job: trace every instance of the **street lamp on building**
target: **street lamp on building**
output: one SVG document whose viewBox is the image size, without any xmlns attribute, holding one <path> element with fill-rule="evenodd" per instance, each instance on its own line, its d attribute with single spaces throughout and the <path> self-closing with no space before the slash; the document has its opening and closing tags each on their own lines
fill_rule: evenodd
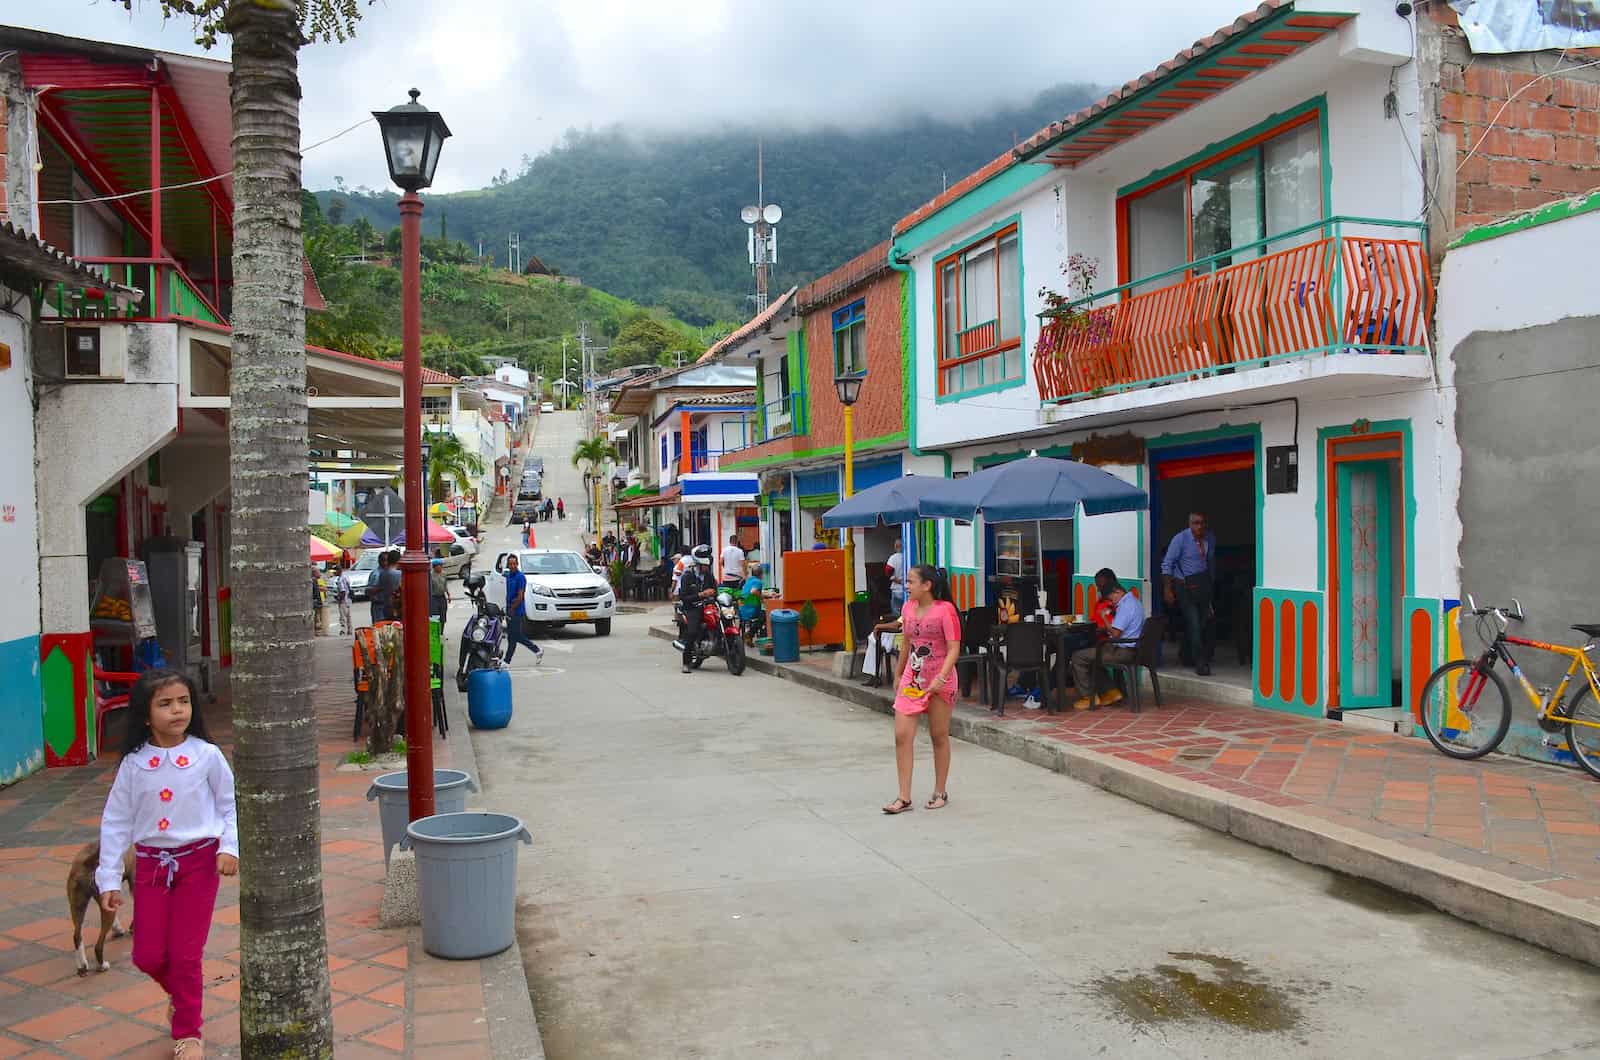
<svg viewBox="0 0 1600 1060">
<path fill-rule="evenodd" d="M 836 392 L 843 410 L 843 468 L 841 501 L 853 496 L 853 406 L 859 398 L 865 376 L 865 372 L 841 374 L 835 377 Z M 846 651 L 854 652 L 854 633 L 849 618 L 850 606 L 855 596 L 854 568 L 855 564 L 853 529 L 845 528 L 844 532 L 845 568 L 845 594 L 846 610 L 844 628 Z"/>
<path fill-rule="evenodd" d="M 404 675 L 409 817 L 413 820 L 434 814 L 434 800 L 431 731 L 432 712 L 429 671 L 427 518 L 424 504 L 421 396 L 420 302 L 420 225 L 422 202 L 416 193 L 432 184 L 443 140 L 451 135 L 441 116 L 418 103 L 419 90 L 411 89 L 409 102 L 373 114 L 380 128 L 391 180 L 405 192 L 399 201 L 401 240 L 404 436 L 404 484 L 407 546 L 401 562 L 402 575 Z"/>
</svg>

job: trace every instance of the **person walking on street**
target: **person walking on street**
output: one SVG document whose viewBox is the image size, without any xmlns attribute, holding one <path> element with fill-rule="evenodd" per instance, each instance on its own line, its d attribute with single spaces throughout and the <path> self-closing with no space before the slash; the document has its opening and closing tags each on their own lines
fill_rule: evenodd
<svg viewBox="0 0 1600 1060">
<path fill-rule="evenodd" d="M 401 553 L 396 549 L 392 549 L 385 553 L 388 561 L 386 566 L 381 569 L 378 577 L 383 588 L 385 604 L 385 619 L 392 621 L 403 621 L 402 575 L 400 567 Z"/>
<path fill-rule="evenodd" d="M 1144 626 L 1145 618 L 1143 607 L 1136 596 L 1126 590 L 1110 568 L 1103 568 L 1095 573 L 1096 594 L 1115 608 L 1110 627 L 1106 632 L 1107 643 L 1103 648 L 1085 647 L 1074 652 L 1070 661 L 1079 698 L 1073 703 L 1074 710 L 1081 711 L 1118 702 L 1123 698 L 1120 690 L 1114 688 L 1098 693 L 1097 685 L 1103 683 L 1105 664 L 1127 664 L 1133 662 L 1135 646 Z M 1096 651 L 1100 652 L 1099 667 L 1096 663 Z"/>
<path fill-rule="evenodd" d="M 311 589 L 313 617 L 314 636 L 322 636 L 326 634 L 326 624 L 325 593 L 321 573 L 317 566 L 313 564 L 311 571 Z"/>
<path fill-rule="evenodd" d="M 899 655 L 894 705 L 895 760 L 899 787 L 898 798 L 881 808 L 885 814 L 896 815 L 913 809 L 911 790 L 917 717 L 926 713 L 934 763 L 934 789 L 924 807 L 931 810 L 942 808 L 948 803 L 947 782 L 950 763 L 950 725 L 955 692 L 954 669 L 960 654 L 961 629 L 959 615 L 952 602 L 943 573 L 930 565 L 918 565 L 907 572 L 907 601 L 900 616 L 905 649 Z"/>
<path fill-rule="evenodd" d="M 700 601 L 716 591 L 710 568 L 710 546 L 698 545 L 685 558 L 686 564 L 678 581 L 678 606 L 684 620 L 682 638 L 682 658 L 681 673 L 692 673 L 693 647 L 700 637 L 703 626 Z"/>
<path fill-rule="evenodd" d="M 350 565 L 348 558 L 341 555 L 339 563 L 339 572 L 335 585 L 335 597 L 339 620 L 339 630 L 341 635 L 348 636 L 352 634 L 351 604 L 353 596 L 353 588 L 348 573 Z"/>
<path fill-rule="evenodd" d="M 1215 638 L 1214 592 L 1216 568 L 1216 537 L 1209 530 L 1205 514 L 1197 511 L 1189 514 L 1187 528 L 1173 537 L 1164 556 L 1161 567 L 1164 580 L 1164 600 L 1168 606 L 1177 606 L 1183 615 L 1190 665 L 1202 676 L 1210 674 Z"/>
<path fill-rule="evenodd" d="M 520 571 L 520 563 L 517 554 L 511 554 L 506 557 L 505 589 L 506 593 L 509 642 L 504 660 L 509 665 L 519 644 L 526 646 L 534 653 L 536 667 L 542 662 L 543 650 L 528 637 L 525 629 L 526 617 L 526 594 L 527 588 L 526 575 Z"/>
<path fill-rule="evenodd" d="M 556 503 L 556 511 L 559 520 L 564 520 L 565 516 L 565 511 L 564 500 L 557 498 Z"/>
<path fill-rule="evenodd" d="M 95 874 L 99 905 L 106 915 L 113 917 L 126 898 L 122 891 L 126 853 L 133 851 L 132 889 L 138 922 L 132 948 L 132 964 L 153 979 L 170 998 L 167 1015 L 176 1060 L 196 1060 L 203 1056 L 202 1026 L 205 979 L 203 961 L 221 876 L 235 877 L 239 869 L 234 778 L 224 753 L 209 740 L 198 706 L 198 692 L 190 677 L 166 668 L 145 671 L 130 690 L 124 749 L 100 822 L 100 854 Z"/>
</svg>

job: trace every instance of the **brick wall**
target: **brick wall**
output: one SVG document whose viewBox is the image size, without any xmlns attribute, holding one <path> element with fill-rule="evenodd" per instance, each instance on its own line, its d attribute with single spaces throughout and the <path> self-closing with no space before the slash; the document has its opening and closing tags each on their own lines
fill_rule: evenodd
<svg viewBox="0 0 1600 1060">
<path fill-rule="evenodd" d="M 1600 60 L 1600 51 L 1499 55 L 1475 55 L 1469 49 L 1451 8 L 1440 3 L 1427 6 L 1421 29 L 1438 39 L 1437 127 L 1441 145 L 1454 144 L 1454 152 L 1439 159 L 1438 172 L 1428 174 L 1429 189 L 1447 208 L 1453 191 L 1453 209 L 1446 209 L 1452 235 L 1472 226 L 1600 187 L 1600 66 L 1575 71 L 1574 67 Z M 1559 64 L 1567 72 L 1550 75 Z"/>
<path fill-rule="evenodd" d="M 829 447 L 843 444 L 843 411 L 835 393 L 832 312 L 864 297 L 867 335 L 867 376 L 854 412 L 854 437 L 859 441 L 881 437 L 905 428 L 903 397 L 903 362 L 901 338 L 900 273 L 890 272 L 808 313 L 805 318 L 808 384 L 810 399 L 809 448 Z"/>
</svg>

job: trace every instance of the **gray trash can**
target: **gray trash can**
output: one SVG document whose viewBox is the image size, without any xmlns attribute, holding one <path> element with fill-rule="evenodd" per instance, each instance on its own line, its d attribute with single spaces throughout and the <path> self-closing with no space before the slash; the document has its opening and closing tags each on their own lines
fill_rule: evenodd
<svg viewBox="0 0 1600 1060">
<path fill-rule="evenodd" d="M 516 885 L 517 841 L 531 844 L 531 837 L 518 817 L 490 812 L 462 812 L 436 815 L 411 822 L 400 848 L 415 850 L 424 950 L 433 956 L 450 959 L 476 959 L 501 952 L 513 944 Z"/>
<path fill-rule="evenodd" d="M 406 770 L 379 775 L 366 793 L 368 801 L 378 799 L 385 861 L 387 867 L 392 849 L 404 839 L 409 819 L 409 807 Z M 467 772 L 451 769 L 434 769 L 435 813 L 453 813 L 465 811 L 467 792 L 478 792 L 479 788 Z"/>
</svg>

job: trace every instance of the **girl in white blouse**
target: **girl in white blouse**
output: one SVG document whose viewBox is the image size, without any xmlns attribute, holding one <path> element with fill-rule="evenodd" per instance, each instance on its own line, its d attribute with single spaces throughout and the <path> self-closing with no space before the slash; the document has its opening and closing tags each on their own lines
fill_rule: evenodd
<svg viewBox="0 0 1600 1060">
<path fill-rule="evenodd" d="M 193 681 L 172 669 L 146 671 L 130 691 L 125 750 L 102 816 L 100 859 L 96 879 L 101 906 L 114 913 L 124 900 L 120 890 L 124 856 L 131 843 L 136 853 L 133 885 L 137 920 L 132 962 L 158 982 L 170 997 L 169 1014 L 175 1059 L 194 1060 L 202 1056 L 203 956 L 221 876 L 233 876 L 239 871 L 233 774 L 222 752 L 207 739 Z"/>
</svg>

